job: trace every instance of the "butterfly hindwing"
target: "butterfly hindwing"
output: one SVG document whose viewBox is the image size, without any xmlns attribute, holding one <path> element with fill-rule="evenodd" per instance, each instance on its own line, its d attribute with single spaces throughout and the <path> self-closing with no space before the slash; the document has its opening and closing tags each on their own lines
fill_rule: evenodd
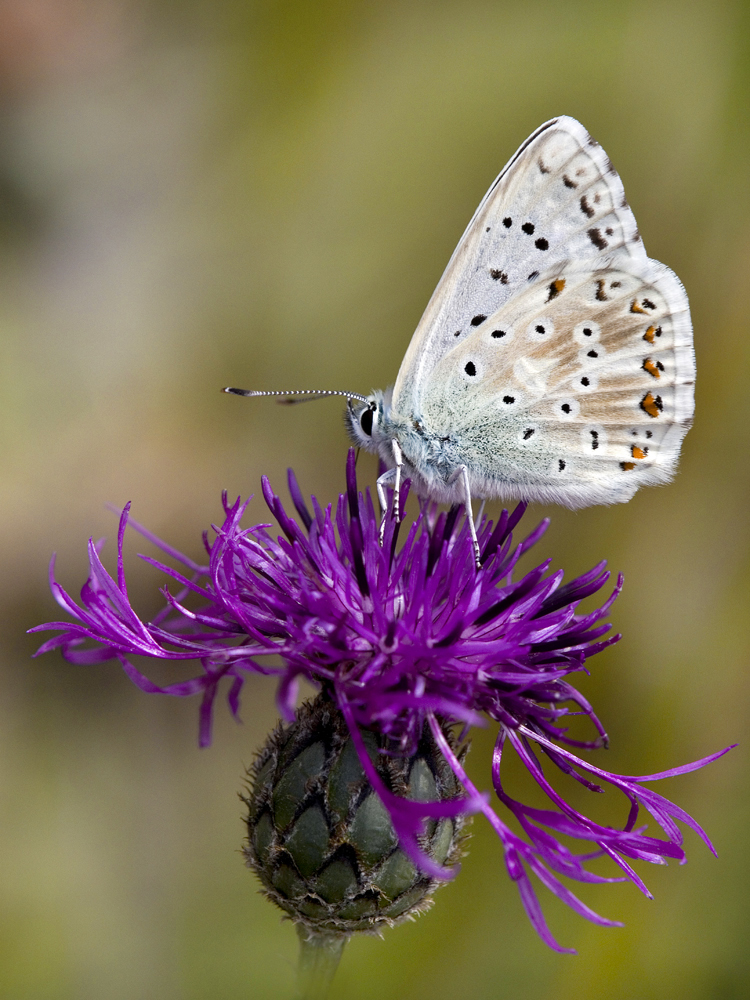
<svg viewBox="0 0 750 1000">
<path fill-rule="evenodd" d="M 468 465 L 474 495 L 528 498 L 574 506 L 627 500 L 639 486 L 666 482 L 673 476 L 681 442 L 692 420 L 694 367 L 688 299 L 676 275 L 658 262 L 621 255 L 605 267 L 591 268 L 577 259 L 545 271 L 462 338 L 435 365 L 421 395 L 421 418 L 432 434 L 454 449 L 455 463 Z"/>
</svg>

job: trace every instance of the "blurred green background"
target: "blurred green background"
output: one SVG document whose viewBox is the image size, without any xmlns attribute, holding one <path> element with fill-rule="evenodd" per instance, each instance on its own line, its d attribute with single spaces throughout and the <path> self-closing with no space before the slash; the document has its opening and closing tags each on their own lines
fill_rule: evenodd
<svg viewBox="0 0 750 1000">
<path fill-rule="evenodd" d="M 748 494 L 750 486 L 750 184 L 750 10 L 746 0 L 577 2 L 273 0 L 4 0 L 0 4 L 0 377 L 2 381 L 0 803 L 0 996 L 14 1000 L 278 999 L 291 996 L 296 948 L 294 932 L 260 896 L 240 857 L 242 771 L 275 718 L 272 680 L 256 679 L 245 688 L 242 727 L 219 705 L 214 746 L 197 750 L 197 704 L 141 694 L 115 666 L 73 668 L 54 655 L 30 661 L 36 643 L 24 629 L 57 615 L 45 581 L 49 554 L 56 548 L 60 579 L 75 592 L 85 578 L 85 539 L 116 533 L 105 503 L 132 500 L 134 516 L 194 556 L 202 530 L 220 517 L 220 491 L 256 493 L 264 471 L 283 493 L 285 468 L 294 465 L 305 490 L 329 501 L 341 487 L 346 443 L 339 402 L 296 409 L 222 396 L 220 386 L 328 386 L 365 392 L 392 382 L 413 329 L 467 221 L 498 170 L 534 127 L 558 113 L 577 116 L 604 146 L 621 174 L 650 255 L 669 264 L 684 279 L 693 307 L 698 365 L 696 417 L 676 483 L 613 509 L 552 510 L 553 526 L 537 550 L 575 574 L 604 557 L 627 578 L 612 618 L 625 640 L 593 661 L 593 677 L 582 682 L 613 738 L 605 766 L 627 773 L 656 772 L 739 740 L 741 748 L 706 771 L 668 782 L 665 790 L 706 825 L 720 853 L 718 861 L 688 834 L 689 865 L 643 872 L 657 899 L 650 903 L 631 886 L 583 887 L 585 901 L 627 927 L 608 930 L 586 924 L 549 897 L 543 900 L 553 930 L 579 957 L 553 955 L 534 936 L 505 872 L 499 843 L 479 819 L 462 872 L 419 922 L 349 944 L 332 998 L 554 997 L 558 1000 L 732 1000 L 750 995 L 748 841 Z M 145 545 L 129 537 L 130 592 L 145 616 L 154 612 L 161 580 L 134 555 Z M 490 734 L 479 733 L 470 758 L 473 780 L 488 789 Z M 363 455 L 361 473 L 373 482 L 375 461 Z"/>
</svg>

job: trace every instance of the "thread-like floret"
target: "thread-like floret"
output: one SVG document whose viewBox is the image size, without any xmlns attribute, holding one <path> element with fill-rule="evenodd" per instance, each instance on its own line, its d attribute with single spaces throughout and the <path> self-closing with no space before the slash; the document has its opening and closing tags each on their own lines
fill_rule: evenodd
<svg viewBox="0 0 750 1000">
<path fill-rule="evenodd" d="M 427 504 L 412 525 L 387 522 L 383 545 L 370 492 L 358 492 L 353 453 L 348 454 L 345 494 L 325 510 L 312 498 L 310 511 L 290 470 L 289 487 L 298 520 L 289 515 L 264 476 L 262 494 L 282 533 L 276 538 L 267 524 L 239 527 L 248 502 L 223 500 L 225 517 L 211 541 L 204 535 L 208 564 L 195 563 L 129 519 L 129 504 L 120 517 L 116 580 L 100 561 L 101 544 L 89 543 L 90 574 L 77 604 L 50 573 L 53 595 L 74 621 L 51 622 L 35 628 L 60 631 L 38 651 L 57 649 L 72 663 L 87 664 L 118 658 L 130 679 L 146 692 L 185 696 L 200 693 L 200 743 L 210 743 L 212 710 L 220 683 L 227 679 L 229 709 L 238 716 L 243 683 L 251 672 L 278 675 L 278 706 L 286 720 L 293 720 L 301 677 L 324 689 L 342 713 L 366 775 L 388 811 L 403 852 L 428 876 L 447 878 L 454 874 L 421 851 L 426 822 L 464 813 L 484 812 L 501 840 L 508 869 L 535 929 L 550 946 L 563 952 L 546 925 L 530 879 L 530 872 L 582 917 L 612 926 L 578 899 L 558 876 L 585 882 L 614 881 L 587 870 L 588 861 L 605 854 L 648 896 L 648 891 L 629 861 L 684 860 L 679 819 L 714 849 L 700 826 L 685 812 L 643 784 L 703 767 L 726 751 L 657 774 L 629 776 L 604 771 L 573 752 L 606 746 L 606 733 L 584 696 L 571 684 L 570 675 L 585 671 L 588 659 L 619 639 L 604 620 L 622 585 L 622 578 L 597 610 L 580 615 L 578 603 L 599 591 L 610 578 L 604 562 L 564 585 L 562 570 L 549 572 L 549 560 L 516 577 L 517 560 L 541 538 L 548 524 L 543 520 L 520 544 L 512 539 L 526 504 L 477 525 L 483 565 L 477 571 L 468 526 L 456 507 L 446 514 Z M 378 731 L 401 756 L 415 754 L 426 724 L 463 790 L 463 798 L 425 803 L 396 794 L 385 786 L 367 751 L 362 732 Z M 147 623 L 131 608 L 123 568 L 123 540 L 128 522 L 181 567 L 145 559 L 176 583 L 175 593 L 164 587 L 165 609 Z M 517 835 L 474 786 L 442 729 L 446 724 L 485 725 L 488 719 L 499 725 L 492 762 L 492 782 L 499 801 L 515 816 L 525 836 Z M 600 825 L 570 806 L 549 781 L 542 760 L 594 791 L 619 788 L 631 805 L 624 828 Z M 502 758 L 510 746 L 550 801 L 550 808 L 529 807 L 507 794 L 501 780 Z M 149 680 L 130 660 L 135 655 L 168 660 L 200 660 L 201 674 L 189 680 L 161 687 Z M 588 716 L 596 735 L 589 742 L 572 739 L 565 726 L 572 713 Z M 638 819 L 642 807 L 655 819 L 667 839 L 648 836 Z M 583 845 L 579 854 L 563 841 L 570 839 Z M 281 666 L 266 663 L 268 656 L 281 657 Z M 400 496 L 403 511 L 409 484 Z"/>
</svg>

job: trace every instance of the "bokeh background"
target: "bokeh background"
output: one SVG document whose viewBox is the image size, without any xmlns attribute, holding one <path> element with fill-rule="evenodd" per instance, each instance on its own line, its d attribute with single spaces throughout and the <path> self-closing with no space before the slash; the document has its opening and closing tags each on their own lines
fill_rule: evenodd
<svg viewBox="0 0 750 1000">
<path fill-rule="evenodd" d="M 677 270 L 691 295 L 698 361 L 697 412 L 676 483 L 614 509 L 532 510 L 527 521 L 551 512 L 554 522 L 539 551 L 575 574 L 604 557 L 627 578 L 612 619 L 626 638 L 599 658 L 583 686 L 611 733 L 608 767 L 628 773 L 655 772 L 740 740 L 741 747 L 708 770 L 669 782 L 665 790 L 704 823 L 716 841 L 718 861 L 689 833 L 689 865 L 645 872 L 657 899 L 650 903 L 631 886 L 583 887 L 584 899 L 627 927 L 609 930 L 588 925 L 550 898 L 543 901 L 554 932 L 580 956 L 549 953 L 528 926 L 493 834 L 478 820 L 463 871 L 419 922 L 349 944 L 332 998 L 555 997 L 559 1000 L 732 1000 L 750 995 L 748 841 L 748 495 L 750 487 L 750 117 L 750 10 L 745 0 L 578 2 L 567 0 L 315 0 L 0 0 L 0 504 L 0 616 L 0 996 L 14 1000 L 174 1000 L 290 997 L 293 987 L 296 935 L 260 895 L 240 856 L 242 771 L 276 717 L 270 679 L 247 685 L 240 727 L 220 705 L 213 747 L 197 749 L 197 705 L 135 691 L 117 667 L 73 668 L 54 655 L 31 661 L 36 642 L 24 629 L 57 615 L 45 581 L 50 553 L 57 549 L 60 578 L 75 591 L 85 579 L 85 539 L 116 533 L 105 504 L 133 501 L 133 515 L 189 554 L 199 554 L 200 532 L 220 517 L 220 491 L 256 493 L 262 471 L 283 491 L 285 468 L 294 466 L 306 491 L 330 501 L 340 488 L 347 444 L 337 401 L 289 409 L 219 394 L 221 385 L 337 387 L 363 392 L 392 383 L 410 336 L 466 222 L 498 170 L 533 128 L 558 113 L 576 115 L 605 147 L 622 177 L 649 253 Z M 131 593 L 145 616 L 157 609 L 159 576 L 135 558 L 146 544 L 131 536 L 127 553 Z M 491 734 L 479 733 L 470 760 L 473 779 L 487 789 Z M 374 481 L 374 459 L 361 457 L 362 475 Z"/>
</svg>

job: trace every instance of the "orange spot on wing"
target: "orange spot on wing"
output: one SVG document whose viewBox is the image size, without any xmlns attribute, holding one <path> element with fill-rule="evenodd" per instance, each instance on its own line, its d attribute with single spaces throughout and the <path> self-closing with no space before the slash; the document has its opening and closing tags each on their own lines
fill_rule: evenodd
<svg viewBox="0 0 750 1000">
<path fill-rule="evenodd" d="M 553 284 L 558 294 L 564 289 L 566 283 L 565 279 L 559 278 L 554 280 Z"/>
<path fill-rule="evenodd" d="M 643 337 L 644 340 L 653 345 L 656 331 L 656 327 L 652 325 L 653 326 L 649 326 Z"/>
<path fill-rule="evenodd" d="M 663 409 L 663 404 L 660 396 L 655 396 L 650 392 L 643 397 L 640 403 L 641 408 L 650 416 L 653 418 L 657 418 Z"/>
<path fill-rule="evenodd" d="M 660 372 L 657 366 L 652 359 L 646 359 L 642 366 L 645 371 L 655 378 L 660 378 Z"/>
<path fill-rule="evenodd" d="M 646 452 L 637 446 L 633 445 L 631 453 L 633 458 L 638 459 L 642 459 L 646 457 Z"/>
<path fill-rule="evenodd" d="M 632 471 L 635 467 L 635 462 L 621 462 L 620 465 L 623 471 Z"/>
<path fill-rule="evenodd" d="M 634 299 L 631 305 L 630 309 L 631 313 L 635 313 L 646 314 L 646 309 L 642 308 L 638 301 Z"/>
</svg>

